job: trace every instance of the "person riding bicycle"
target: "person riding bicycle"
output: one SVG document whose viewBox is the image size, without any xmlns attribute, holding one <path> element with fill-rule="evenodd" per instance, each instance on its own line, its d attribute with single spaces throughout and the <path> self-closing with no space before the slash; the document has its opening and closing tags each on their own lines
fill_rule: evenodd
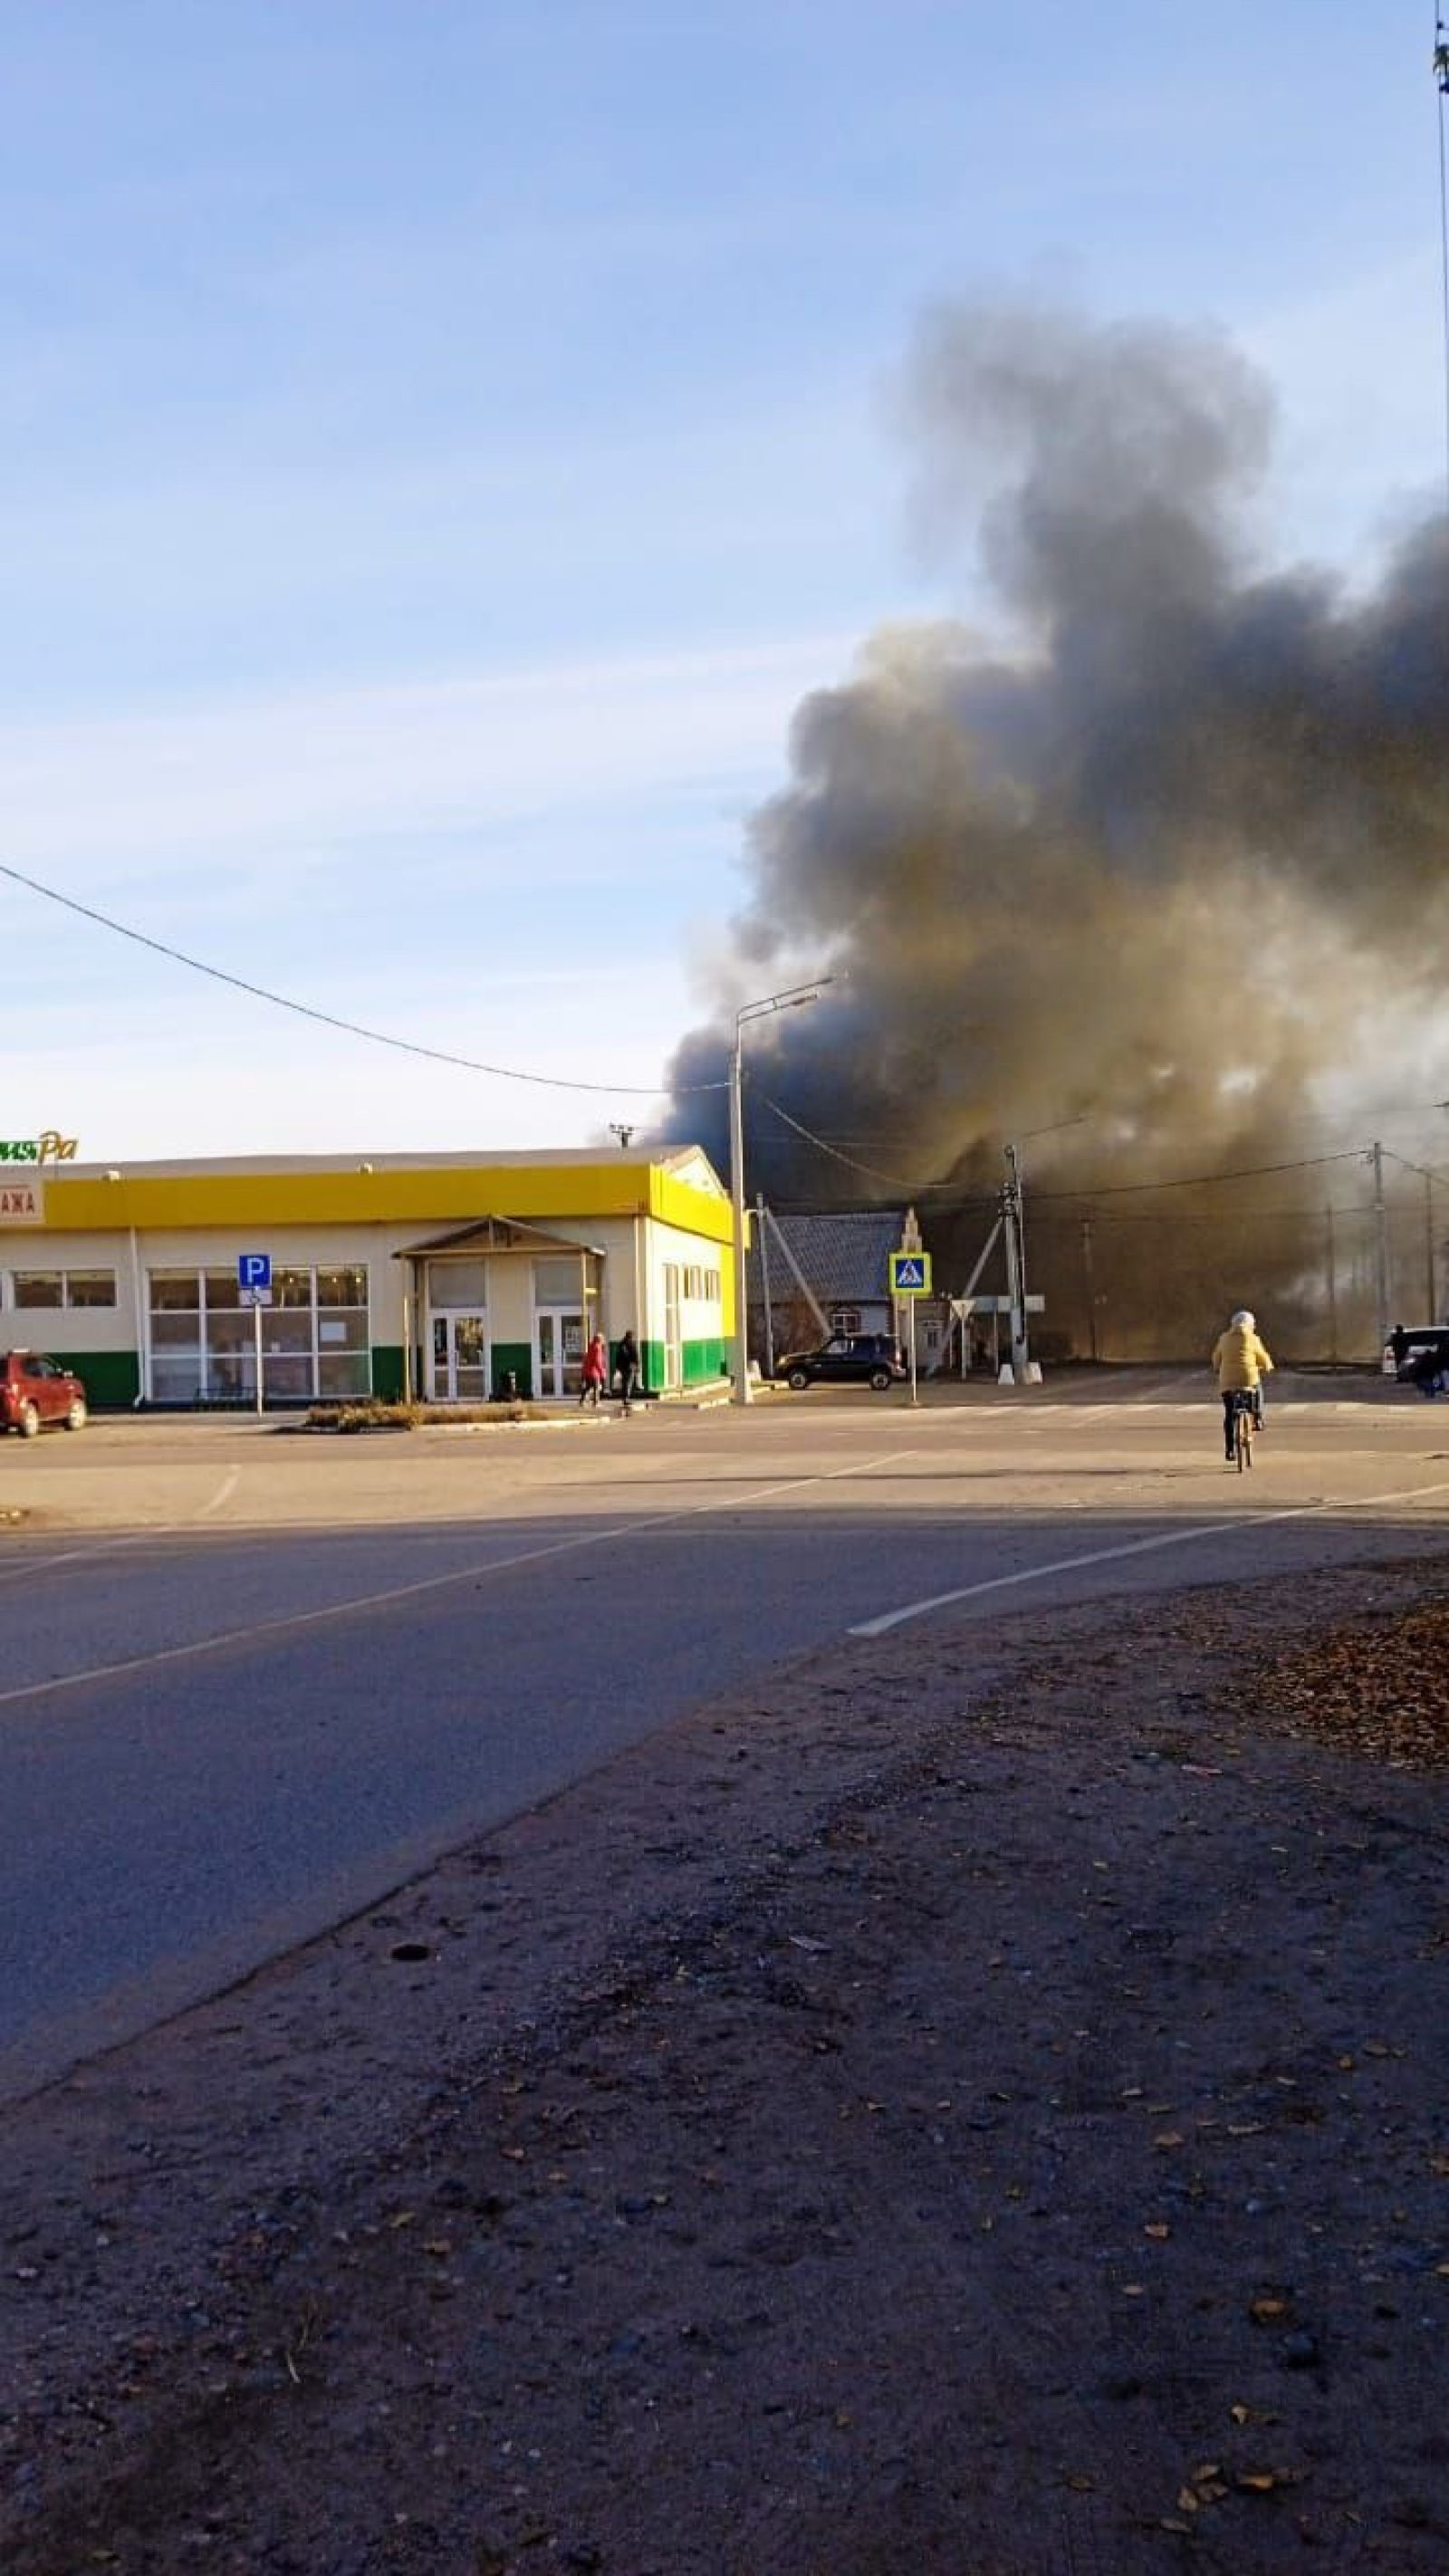
<svg viewBox="0 0 1449 2576">
<path fill-rule="evenodd" d="M 1225 1454 L 1230 1465 L 1234 1459 L 1234 1427 L 1238 1394 L 1246 1392 L 1252 1396 L 1256 1426 L 1262 1428 L 1262 1378 L 1273 1370 L 1272 1358 L 1257 1334 L 1254 1314 L 1247 1310 L 1238 1310 L 1214 1346 L 1211 1363 L 1215 1370 L 1224 1410 Z"/>
</svg>

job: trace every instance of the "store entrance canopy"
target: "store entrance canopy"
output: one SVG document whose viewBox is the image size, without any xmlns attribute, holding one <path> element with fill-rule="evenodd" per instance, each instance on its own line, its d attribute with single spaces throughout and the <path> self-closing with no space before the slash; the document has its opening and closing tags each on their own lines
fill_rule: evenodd
<svg viewBox="0 0 1449 2576">
<path fill-rule="evenodd" d="M 469 1253 L 517 1253 L 536 1256 L 579 1256 L 586 1253 L 602 1259 L 602 1249 L 530 1226 L 518 1220 L 491 1216 L 399 1250 L 392 1257 L 413 1262 L 426 1258 Z"/>
</svg>

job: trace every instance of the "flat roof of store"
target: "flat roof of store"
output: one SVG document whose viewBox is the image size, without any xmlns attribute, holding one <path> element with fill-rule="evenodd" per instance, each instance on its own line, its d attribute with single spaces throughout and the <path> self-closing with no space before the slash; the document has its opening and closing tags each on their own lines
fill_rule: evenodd
<svg viewBox="0 0 1449 2576">
<path fill-rule="evenodd" d="M 647 1166 L 667 1169 L 709 1158 L 701 1146 L 675 1145 L 664 1147 L 594 1147 L 419 1152 L 345 1151 L 327 1154 L 251 1156 L 162 1160 L 117 1156 L 101 1161 L 52 1161 L 15 1167 L 17 1176 L 26 1180 L 78 1178 L 98 1181 L 114 1170 L 134 1178 L 180 1178 L 200 1174 L 249 1176 L 306 1172 L 525 1169 L 599 1167 L 636 1168 Z"/>
</svg>

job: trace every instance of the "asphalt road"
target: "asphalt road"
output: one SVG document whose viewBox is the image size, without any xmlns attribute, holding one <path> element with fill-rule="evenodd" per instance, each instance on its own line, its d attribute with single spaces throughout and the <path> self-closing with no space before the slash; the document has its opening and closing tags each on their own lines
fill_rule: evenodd
<svg viewBox="0 0 1449 2576">
<path fill-rule="evenodd" d="M 1253 1477 L 1225 1470 L 1211 1385 L 1164 1376 L 905 1400 L 825 1393 L 700 1414 L 655 1410 L 553 1429 L 347 1440 L 298 1438 L 241 1422 L 100 1422 L 82 1438 L 0 1444 L 0 1502 L 29 1516 L 0 1534 L 0 2096 L 13 2097 L 370 1902 L 453 1843 L 526 1807 L 706 1698 L 851 1631 L 1035 1612 L 1091 1595 L 1245 1578 L 1369 1553 L 1443 1546 L 1449 1525 L 1449 1410 L 1388 1387 L 1280 1379 Z"/>
</svg>

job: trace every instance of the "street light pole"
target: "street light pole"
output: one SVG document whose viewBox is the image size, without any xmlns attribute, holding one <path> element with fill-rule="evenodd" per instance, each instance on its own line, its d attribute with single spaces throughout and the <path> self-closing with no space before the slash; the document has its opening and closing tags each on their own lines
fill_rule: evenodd
<svg viewBox="0 0 1449 2576">
<path fill-rule="evenodd" d="M 814 1003 L 833 978 L 825 976 L 810 984 L 786 990 L 746 1004 L 735 1014 L 735 1038 L 730 1071 L 730 1133 L 735 1305 L 733 1402 L 746 1406 L 753 1401 L 749 1375 L 743 1110 L 743 1028 L 748 1022 Z"/>
<path fill-rule="evenodd" d="M 752 1399 L 748 1373 L 747 1292 L 743 1148 L 742 1072 L 742 1013 L 736 1017 L 735 1040 L 731 1061 L 730 1100 L 730 1159 L 733 1217 L 733 1252 L 735 1308 L 733 1398 L 737 1404 L 749 1404 Z"/>
<path fill-rule="evenodd" d="M 1011 1334 L 1013 1373 L 1016 1384 L 1026 1384 L 1029 1355 L 1025 1265 L 1024 1216 L 1020 1154 L 1015 1144 L 1005 1146 L 1007 1181 L 1004 1200 L 1007 1221 L 1006 1236 L 1009 1294 L 1011 1298 Z"/>
<path fill-rule="evenodd" d="M 1375 1259 L 1376 1315 L 1379 1353 L 1386 1344 L 1389 1327 L 1389 1272 L 1387 1223 L 1383 1179 L 1383 1149 L 1380 1142 L 1375 1141 L 1368 1156 L 1374 1177 Z"/>
<path fill-rule="evenodd" d="M 1002 1201 L 1008 1279 L 1013 1382 L 1019 1386 L 1029 1381 L 1030 1365 L 1021 1142 L 1091 1123 L 1090 1113 L 1083 1113 L 1025 1132 L 1017 1141 L 1004 1144 L 1005 1179 Z M 1090 1233 L 1085 1238 L 1090 1269 Z M 1040 1382 L 1040 1369 L 1032 1382 Z"/>
</svg>

